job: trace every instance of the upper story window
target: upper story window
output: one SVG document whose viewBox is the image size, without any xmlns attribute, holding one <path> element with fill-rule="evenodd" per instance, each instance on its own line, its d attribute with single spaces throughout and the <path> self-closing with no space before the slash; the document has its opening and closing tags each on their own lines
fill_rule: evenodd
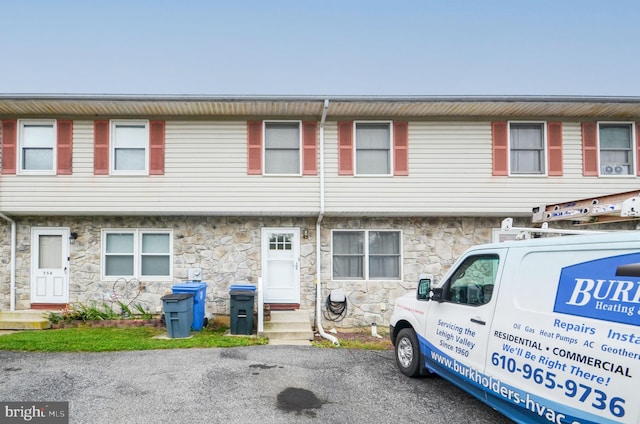
<svg viewBox="0 0 640 424">
<path fill-rule="evenodd" d="M 19 125 L 19 173 L 51 174 L 55 173 L 56 151 L 55 147 L 56 143 L 56 123 L 52 120 L 20 120 Z"/>
<path fill-rule="evenodd" d="M 113 174 L 123 174 L 127 175 L 148 174 L 149 164 L 149 126 L 148 121 L 111 121 L 111 170 Z"/>
<path fill-rule="evenodd" d="M 301 175 L 301 139 L 300 122 L 272 122 L 266 121 L 264 125 L 264 173 L 270 175 Z"/>
<path fill-rule="evenodd" d="M 335 230 L 332 234 L 332 257 L 333 279 L 338 280 L 361 279 L 391 279 L 396 280 L 401 278 L 401 231 L 377 231 L 371 230 L 349 231 Z"/>
<path fill-rule="evenodd" d="M 171 231 L 153 230 L 104 230 L 103 235 L 103 275 L 106 279 L 151 277 L 156 278 L 167 279 L 172 276 L 172 235 Z"/>
<path fill-rule="evenodd" d="M 545 176 L 554 177 L 563 175 L 564 162 L 563 153 L 563 125 L 562 121 L 536 122 L 521 122 L 493 121 L 491 125 L 492 137 L 492 176 Z"/>
<path fill-rule="evenodd" d="M 546 173 L 545 164 L 545 125 L 542 123 L 523 123 L 511 122 L 509 125 L 509 146 L 510 154 L 509 159 L 510 174 L 515 175 L 543 175 Z"/>
<path fill-rule="evenodd" d="M 635 175 L 634 159 L 635 133 L 633 123 L 599 123 L 598 135 L 599 137 L 599 168 L 600 175 Z"/>
<path fill-rule="evenodd" d="M 391 123 L 387 122 L 355 122 L 355 175 L 391 175 L 392 153 Z"/>
</svg>

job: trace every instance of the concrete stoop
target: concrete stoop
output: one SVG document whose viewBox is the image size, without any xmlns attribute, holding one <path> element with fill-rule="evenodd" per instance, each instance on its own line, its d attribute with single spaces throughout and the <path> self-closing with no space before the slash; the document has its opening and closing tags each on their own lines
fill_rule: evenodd
<svg viewBox="0 0 640 424">
<path fill-rule="evenodd" d="M 264 322 L 264 332 L 260 335 L 269 339 L 269 344 L 304 344 L 308 345 L 314 338 L 310 320 L 307 312 L 298 310 L 292 311 L 283 311 L 271 310 L 271 320 Z"/>
<path fill-rule="evenodd" d="M 47 311 L 39 310 L 21 310 L 19 311 L 0 311 L 0 330 L 41 330 L 50 328 L 50 322 L 46 317 Z"/>
</svg>

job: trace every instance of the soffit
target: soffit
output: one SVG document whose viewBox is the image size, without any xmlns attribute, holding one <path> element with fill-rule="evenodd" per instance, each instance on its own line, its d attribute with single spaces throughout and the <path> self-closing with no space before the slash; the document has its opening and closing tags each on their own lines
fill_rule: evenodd
<svg viewBox="0 0 640 424">
<path fill-rule="evenodd" d="M 322 114 L 325 99 L 329 100 L 327 119 L 407 118 L 414 119 L 445 118 L 445 119 L 498 117 L 511 118 L 561 118 L 634 120 L 640 118 L 640 98 L 626 97 L 394 97 L 334 97 L 330 96 L 302 97 L 221 97 L 199 96 L 131 96 L 109 95 L 0 95 L 0 118 L 61 116 L 80 117 L 131 117 L 220 118 L 280 118 L 290 117 L 319 119 Z"/>
</svg>

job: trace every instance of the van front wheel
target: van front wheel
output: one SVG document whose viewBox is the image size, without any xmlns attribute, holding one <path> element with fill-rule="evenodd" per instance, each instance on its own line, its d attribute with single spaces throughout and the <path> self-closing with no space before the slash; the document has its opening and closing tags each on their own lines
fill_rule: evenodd
<svg viewBox="0 0 640 424">
<path fill-rule="evenodd" d="M 404 328 L 398 334 L 395 344 L 395 358 L 398 367 L 403 374 L 409 377 L 418 377 L 420 374 L 420 368 L 419 364 L 420 358 L 420 350 L 417 338 L 415 332 L 410 328 Z"/>
</svg>

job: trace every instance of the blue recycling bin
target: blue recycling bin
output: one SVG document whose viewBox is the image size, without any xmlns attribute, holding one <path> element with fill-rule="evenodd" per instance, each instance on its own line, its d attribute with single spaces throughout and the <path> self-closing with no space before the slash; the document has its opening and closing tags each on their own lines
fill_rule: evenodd
<svg viewBox="0 0 640 424">
<path fill-rule="evenodd" d="M 203 329 L 205 321 L 205 305 L 207 284 L 202 282 L 188 282 L 184 283 L 178 284 L 172 286 L 172 292 L 175 294 L 188 293 L 193 295 L 193 319 L 191 328 L 195 331 L 199 331 Z"/>
</svg>

